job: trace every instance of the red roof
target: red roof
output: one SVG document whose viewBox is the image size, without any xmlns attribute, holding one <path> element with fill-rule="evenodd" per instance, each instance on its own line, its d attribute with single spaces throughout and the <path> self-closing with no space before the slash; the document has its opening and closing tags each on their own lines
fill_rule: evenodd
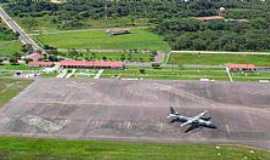
<svg viewBox="0 0 270 160">
<path fill-rule="evenodd" d="M 30 62 L 28 65 L 32 67 L 50 67 L 54 65 L 54 62 L 50 62 L 40 61 L 32 61 L 34 62 Z"/>
<path fill-rule="evenodd" d="M 43 59 L 43 55 L 41 53 L 37 52 L 35 52 L 31 53 L 31 54 L 27 56 L 27 58 L 32 60 L 33 61 L 40 61 L 38 60 Z"/>
<path fill-rule="evenodd" d="M 64 60 L 60 62 L 60 65 L 63 67 L 69 67 L 73 68 L 71 67 L 86 68 L 120 68 L 124 67 L 124 63 L 119 61 L 84 61 L 68 60 Z"/>
<path fill-rule="evenodd" d="M 256 69 L 256 66 L 253 64 L 229 64 L 226 66 L 230 69 Z"/>
</svg>

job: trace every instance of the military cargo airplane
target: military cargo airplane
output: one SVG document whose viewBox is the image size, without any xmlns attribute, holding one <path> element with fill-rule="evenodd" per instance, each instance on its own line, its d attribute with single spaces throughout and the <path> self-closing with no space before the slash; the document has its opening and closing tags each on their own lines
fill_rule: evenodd
<svg viewBox="0 0 270 160">
<path fill-rule="evenodd" d="M 189 127 L 185 132 L 188 132 L 196 128 L 205 127 L 210 128 L 214 128 L 212 129 L 218 128 L 212 123 L 211 118 L 212 117 L 205 117 L 205 115 L 209 112 L 205 111 L 193 117 L 189 117 L 187 116 L 181 115 L 175 111 L 176 110 L 172 107 L 170 107 L 170 114 L 166 117 L 172 121 L 169 122 L 173 123 L 175 122 L 179 122 L 183 123 L 179 126 L 183 127 L 189 125 L 190 125 L 190 129 Z"/>
</svg>

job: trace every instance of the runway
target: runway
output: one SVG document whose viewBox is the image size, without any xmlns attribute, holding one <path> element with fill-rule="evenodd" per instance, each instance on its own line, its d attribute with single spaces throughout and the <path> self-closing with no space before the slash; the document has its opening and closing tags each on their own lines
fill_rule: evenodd
<svg viewBox="0 0 270 160">
<path fill-rule="evenodd" d="M 0 135 L 18 135 L 40 137 L 55 137 L 71 139 L 106 139 L 117 140 L 150 141 L 169 143 L 227 143 L 246 144 L 270 149 L 270 85 L 266 84 L 252 83 L 245 83 L 182 81 L 134 81 L 112 80 L 87 80 L 39 79 L 27 88 L 19 95 L 10 101 L 5 107 L 0 110 Z M 170 106 L 174 106 L 178 112 L 189 116 L 193 116 L 207 109 L 212 117 L 212 121 L 218 126 L 218 129 L 199 128 L 188 133 L 185 133 L 186 128 L 180 128 L 180 124 L 170 124 L 166 118 Z"/>
</svg>

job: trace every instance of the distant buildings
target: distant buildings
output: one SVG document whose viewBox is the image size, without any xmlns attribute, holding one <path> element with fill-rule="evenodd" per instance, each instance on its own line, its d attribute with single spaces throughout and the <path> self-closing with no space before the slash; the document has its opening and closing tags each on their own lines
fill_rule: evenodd
<svg viewBox="0 0 270 160">
<path fill-rule="evenodd" d="M 125 67 L 125 64 L 123 62 L 117 61 L 85 61 L 67 60 L 62 60 L 64 61 L 60 61 L 60 66 L 63 68 L 79 68 L 96 69 L 121 69 Z"/>
<path fill-rule="evenodd" d="M 44 55 L 40 52 L 35 52 L 31 53 L 31 54 L 26 56 L 25 59 L 30 60 L 28 61 L 33 61 L 34 62 L 42 60 L 44 57 Z"/>
<path fill-rule="evenodd" d="M 253 64 L 228 64 L 227 66 L 229 70 L 233 72 L 242 71 L 256 71 L 256 66 Z"/>
<path fill-rule="evenodd" d="M 225 20 L 225 18 L 221 16 L 209 16 L 205 17 L 195 17 L 195 19 L 205 22 L 212 21 L 220 20 L 223 21 Z"/>
<path fill-rule="evenodd" d="M 54 62 L 39 61 L 32 61 L 34 62 L 30 62 L 29 61 L 28 66 L 33 67 L 39 67 L 43 68 L 52 67 L 54 66 Z"/>
<path fill-rule="evenodd" d="M 128 29 L 115 28 L 113 29 L 107 29 L 106 32 L 110 35 L 112 36 L 117 35 L 129 34 L 130 32 L 130 30 Z"/>
</svg>

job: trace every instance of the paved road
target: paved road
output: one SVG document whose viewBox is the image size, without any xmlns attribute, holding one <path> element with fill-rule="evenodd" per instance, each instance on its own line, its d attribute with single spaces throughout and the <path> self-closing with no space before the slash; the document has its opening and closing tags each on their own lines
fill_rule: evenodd
<svg viewBox="0 0 270 160">
<path fill-rule="evenodd" d="M 7 26 L 15 32 L 20 34 L 19 39 L 23 44 L 31 44 L 33 46 L 34 50 L 40 50 L 44 51 L 28 34 L 9 16 L 0 5 L 0 16 L 3 21 L 7 24 Z"/>
</svg>

